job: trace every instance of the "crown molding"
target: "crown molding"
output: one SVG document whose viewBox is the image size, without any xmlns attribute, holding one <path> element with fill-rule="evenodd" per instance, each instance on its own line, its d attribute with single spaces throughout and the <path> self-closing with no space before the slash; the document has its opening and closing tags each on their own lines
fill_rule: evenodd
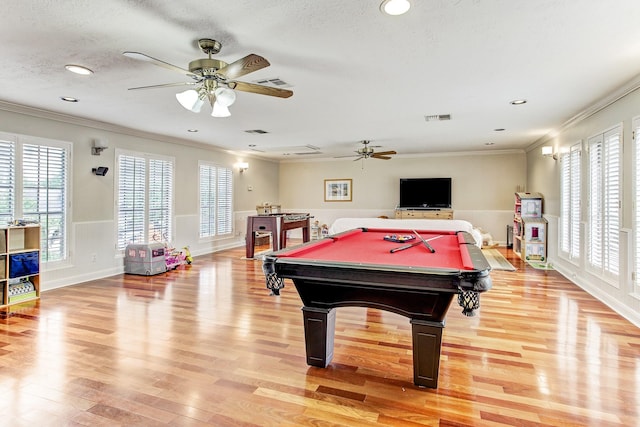
<svg viewBox="0 0 640 427">
<path fill-rule="evenodd" d="M 637 76 L 618 88 L 613 92 L 595 102 L 583 110 L 566 121 L 556 129 L 553 130 L 535 141 L 524 150 L 530 152 L 549 142 L 558 135 L 570 128 L 594 115 L 630 94 L 634 92 L 640 88 L 640 75 Z"/>
<path fill-rule="evenodd" d="M 0 110 L 45 119 L 51 120 L 74 125 L 136 137 L 197 148 L 224 152 L 228 151 L 216 146 L 184 139 L 148 132 L 138 130 L 109 123 L 85 118 L 22 105 L 0 100 Z"/>
</svg>

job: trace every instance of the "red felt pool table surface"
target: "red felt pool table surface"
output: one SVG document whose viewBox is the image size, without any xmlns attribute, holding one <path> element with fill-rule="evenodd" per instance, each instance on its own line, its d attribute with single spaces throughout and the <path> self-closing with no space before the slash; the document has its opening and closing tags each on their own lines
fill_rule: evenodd
<svg viewBox="0 0 640 427">
<path fill-rule="evenodd" d="M 474 270 L 474 266 L 468 252 L 468 244 L 460 233 L 448 231 L 416 230 L 424 240 L 434 239 L 428 242 L 436 252 L 432 253 L 423 243 L 391 254 L 391 249 L 417 242 L 419 238 L 402 243 L 398 243 L 385 240 L 384 236 L 397 235 L 414 235 L 413 231 L 401 230 L 377 229 L 355 229 L 317 241 L 311 242 L 278 254 L 280 258 L 292 258 L 311 261 L 320 260 L 326 262 L 357 264 L 390 265 L 402 267 L 411 267 L 441 269 Z"/>
</svg>

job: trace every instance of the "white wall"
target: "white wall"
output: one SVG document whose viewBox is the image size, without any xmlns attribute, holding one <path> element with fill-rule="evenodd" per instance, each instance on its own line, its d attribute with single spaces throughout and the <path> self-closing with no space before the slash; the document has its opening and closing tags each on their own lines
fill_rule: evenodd
<svg viewBox="0 0 640 427">
<path fill-rule="evenodd" d="M 289 210 L 309 212 L 320 222 L 329 225 L 338 217 L 375 217 L 383 215 L 394 218 L 394 209 L 399 201 L 399 178 L 452 177 L 452 204 L 455 219 L 464 219 L 492 234 L 494 240 L 504 243 L 506 239 L 506 226 L 512 222 L 514 194 L 519 186 L 524 186 L 526 179 L 526 154 L 520 151 L 488 151 L 473 153 L 451 153 L 434 155 L 408 156 L 397 155 L 391 160 L 368 159 L 363 161 L 344 160 L 322 161 L 311 160 L 280 163 L 280 203 Z M 349 202 L 324 202 L 324 179 L 353 179 L 353 200 Z"/>
<path fill-rule="evenodd" d="M 559 272 L 640 327 L 640 295 L 634 293 L 631 275 L 633 268 L 630 261 L 632 256 L 632 244 L 633 212 L 636 201 L 632 195 L 633 145 L 631 127 L 632 118 L 640 114 L 640 90 L 634 91 L 593 114 L 568 126 L 556 136 L 532 146 L 527 155 L 528 173 L 527 179 L 529 191 L 541 192 L 545 198 L 545 216 L 549 221 L 549 260 Z M 621 264 L 619 280 L 613 283 L 605 282 L 587 271 L 585 262 L 586 254 L 586 240 L 585 227 L 588 207 L 586 202 L 582 203 L 581 213 L 583 226 L 581 227 L 582 257 L 578 262 L 570 262 L 558 256 L 558 221 L 560 213 L 560 189 L 559 162 L 542 156 L 540 146 L 545 145 L 553 145 L 557 151 L 582 141 L 582 201 L 587 200 L 589 182 L 587 175 L 588 150 L 585 149 L 587 139 L 592 136 L 620 123 L 623 124 L 623 175 L 622 228 L 620 235 L 620 256 Z"/>
<path fill-rule="evenodd" d="M 270 161 L 243 158 L 205 146 L 159 136 L 146 134 L 101 123 L 39 111 L 0 104 L 0 132 L 48 138 L 72 143 L 69 225 L 69 242 L 70 259 L 65 263 L 57 266 L 42 264 L 41 289 L 45 290 L 124 272 L 121 252 L 116 250 L 115 195 L 115 148 L 172 156 L 175 160 L 175 227 L 173 243 L 175 247 L 189 246 L 194 256 L 244 244 L 247 211 L 255 215 L 255 206 L 267 199 L 278 200 L 278 164 Z M 198 236 L 198 160 L 210 161 L 234 169 L 234 234 L 228 238 L 212 240 L 200 240 Z M 91 155 L 90 147 L 94 138 L 108 139 L 109 148 L 99 156 Z M 240 160 L 249 161 L 249 169 L 241 175 L 233 165 Z M 98 166 L 108 166 L 109 173 L 103 177 L 93 175 L 91 169 Z M 247 191 L 247 185 L 253 186 L 253 191 Z"/>
</svg>

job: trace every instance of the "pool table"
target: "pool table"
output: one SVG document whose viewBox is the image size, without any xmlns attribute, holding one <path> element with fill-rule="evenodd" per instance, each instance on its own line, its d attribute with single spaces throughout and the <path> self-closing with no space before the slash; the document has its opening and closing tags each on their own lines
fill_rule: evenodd
<svg viewBox="0 0 640 427">
<path fill-rule="evenodd" d="M 479 307 L 479 293 L 491 289 L 490 266 L 472 236 L 466 232 L 416 230 L 417 236 L 411 231 L 403 230 L 358 228 L 286 249 L 266 254 L 262 263 L 268 287 L 275 296 L 284 286 L 284 279 L 291 279 L 302 301 L 307 365 L 325 367 L 330 363 L 333 356 L 336 308 L 350 306 L 369 307 L 393 312 L 409 318 L 412 328 L 414 384 L 424 387 L 437 388 L 442 333 L 446 314 L 455 295 L 466 316 L 472 316 Z M 414 240 L 395 242 L 388 239 L 403 240 L 414 236 Z M 412 243 L 420 243 L 403 249 L 396 249 Z M 419 238 L 426 239 L 429 245 L 424 244 Z"/>
</svg>

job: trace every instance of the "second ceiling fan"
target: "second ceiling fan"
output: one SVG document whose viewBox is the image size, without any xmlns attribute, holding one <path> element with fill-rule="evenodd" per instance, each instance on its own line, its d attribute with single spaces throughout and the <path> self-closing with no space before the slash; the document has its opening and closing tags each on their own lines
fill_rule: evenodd
<svg viewBox="0 0 640 427">
<path fill-rule="evenodd" d="M 212 117 L 226 117 L 230 115 L 228 108 L 235 102 L 236 97 L 235 90 L 284 98 L 292 97 L 293 91 L 234 80 L 237 78 L 264 68 L 271 65 L 266 59 L 256 54 L 250 54 L 229 64 L 223 61 L 211 58 L 212 54 L 218 53 L 221 48 L 221 43 L 212 39 L 201 39 L 197 42 L 200 48 L 209 57 L 194 60 L 189 63 L 188 70 L 139 52 L 126 51 L 122 54 L 133 59 L 154 63 L 153 64 L 188 76 L 192 81 L 154 85 L 131 88 L 129 90 L 148 89 L 189 85 L 195 88 L 176 94 L 176 98 L 183 107 L 193 112 L 200 112 L 201 108 L 205 101 L 208 101 L 212 108 Z"/>
<path fill-rule="evenodd" d="M 371 158 L 387 160 L 391 159 L 391 155 L 397 154 L 396 151 L 390 150 L 392 151 L 375 152 L 374 147 L 370 145 L 371 141 L 367 140 L 360 141 L 364 146 L 356 151 L 356 156 L 341 156 L 344 157 L 356 157 L 355 161 L 362 159 L 366 159 Z M 376 147 L 380 146 L 375 146 Z"/>
</svg>

